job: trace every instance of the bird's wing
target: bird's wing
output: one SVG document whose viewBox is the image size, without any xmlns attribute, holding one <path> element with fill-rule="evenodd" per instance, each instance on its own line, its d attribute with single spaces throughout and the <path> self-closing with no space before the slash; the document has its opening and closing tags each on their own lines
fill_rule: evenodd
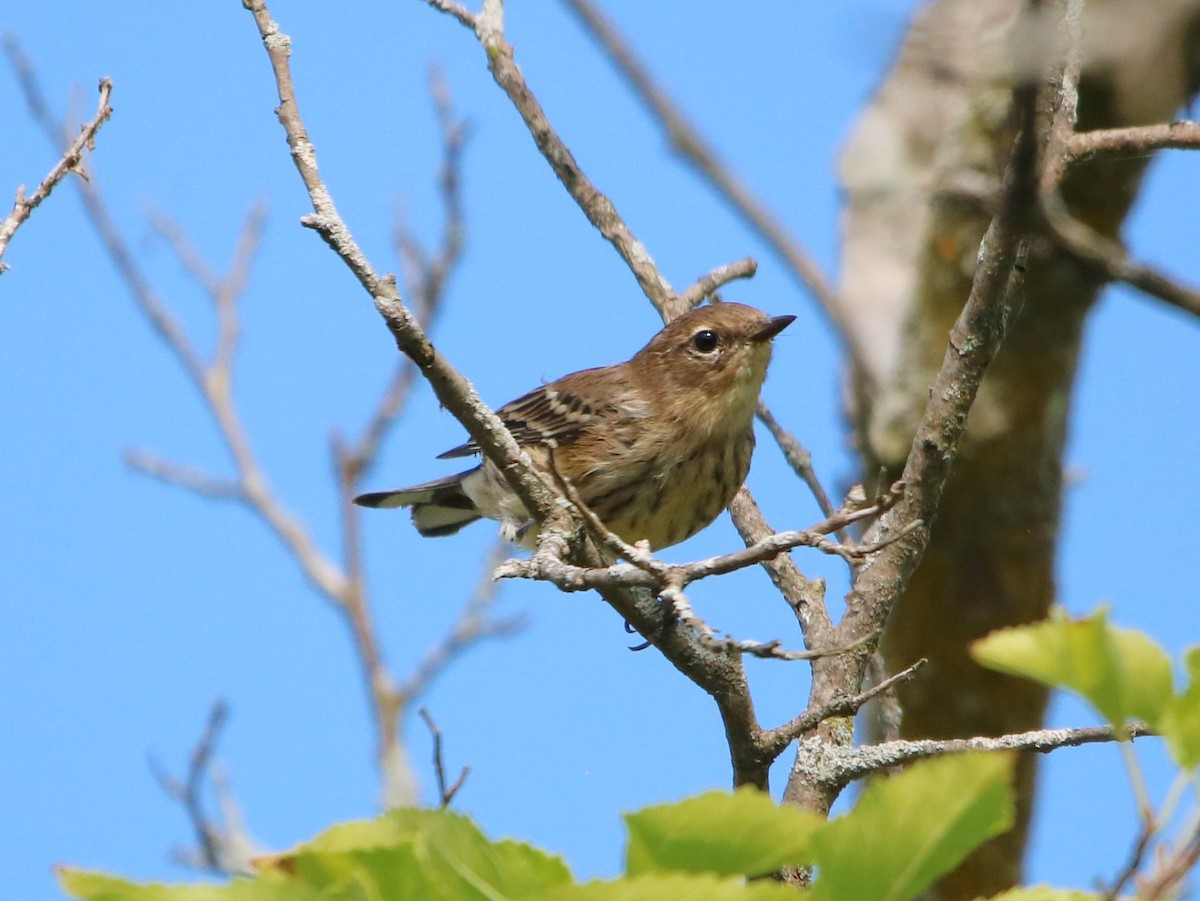
<svg viewBox="0 0 1200 901">
<path fill-rule="evenodd" d="M 569 443 L 594 424 L 620 414 L 615 404 L 591 400 L 573 388 L 573 382 L 583 387 L 591 378 L 580 380 L 578 376 L 590 376 L 593 370 L 573 374 L 552 384 L 544 385 L 503 406 L 497 412 L 519 445 L 542 445 L 554 447 Z M 479 453 L 479 446 L 472 440 L 439 455 L 439 459 L 461 457 Z"/>
</svg>

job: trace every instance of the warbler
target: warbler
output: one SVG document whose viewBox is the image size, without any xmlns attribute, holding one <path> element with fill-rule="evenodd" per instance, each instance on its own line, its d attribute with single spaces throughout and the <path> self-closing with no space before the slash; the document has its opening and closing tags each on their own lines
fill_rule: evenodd
<svg viewBox="0 0 1200 901">
<path fill-rule="evenodd" d="M 747 475 L 755 442 L 753 424 L 757 399 L 767 371 L 773 338 L 795 319 L 794 315 L 772 317 L 741 303 L 718 303 L 692 310 L 670 322 L 627 362 L 572 373 L 538 388 L 500 408 L 497 413 L 537 468 L 570 482 L 582 500 L 610 530 L 630 544 L 645 540 L 654 551 L 682 542 L 710 524 L 730 502 Z M 403 489 L 364 494 L 354 499 L 355 504 L 378 508 L 410 507 L 415 527 L 423 537 L 449 535 L 481 517 L 501 521 L 503 537 L 533 548 L 537 535 L 527 511 L 493 462 L 487 460 L 471 470 Z M 441 460 L 480 453 L 473 439 L 438 456 Z"/>
</svg>

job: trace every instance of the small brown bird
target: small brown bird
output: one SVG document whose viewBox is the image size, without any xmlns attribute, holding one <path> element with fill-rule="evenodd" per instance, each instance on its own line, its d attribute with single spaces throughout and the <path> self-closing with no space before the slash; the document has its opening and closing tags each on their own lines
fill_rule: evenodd
<svg viewBox="0 0 1200 901">
<path fill-rule="evenodd" d="M 506 404 L 497 413 L 536 466 L 549 473 L 551 464 L 606 526 L 629 544 L 645 539 L 654 550 L 680 543 L 712 522 L 732 499 L 747 475 L 755 441 L 752 427 L 756 404 L 771 355 L 771 340 L 796 317 L 771 316 L 737 303 L 718 303 L 690 311 L 671 322 L 626 363 L 574 372 Z M 423 536 L 449 535 L 482 516 L 500 521 L 504 537 L 531 548 L 537 542 L 529 514 L 495 465 L 486 459 L 480 467 L 405 489 L 360 495 L 354 502 L 367 507 L 411 507 L 414 524 Z M 473 440 L 440 455 L 439 460 L 478 454 L 479 448 Z"/>
</svg>

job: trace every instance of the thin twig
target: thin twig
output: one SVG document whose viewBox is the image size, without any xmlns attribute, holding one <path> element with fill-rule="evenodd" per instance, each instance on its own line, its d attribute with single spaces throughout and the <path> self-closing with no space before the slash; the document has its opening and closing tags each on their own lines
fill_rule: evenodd
<svg viewBox="0 0 1200 901">
<path fill-rule="evenodd" d="M 1046 198 L 1043 204 L 1044 217 L 1050 235 L 1064 251 L 1097 271 L 1104 280 L 1124 282 L 1148 295 L 1195 316 L 1200 316 L 1200 291 L 1183 286 L 1151 267 L 1133 262 L 1119 243 L 1105 237 L 1070 215 L 1063 203 L 1055 198 Z"/>
<path fill-rule="evenodd" d="M 491 574 L 507 552 L 507 545 L 497 541 L 483 559 L 475 587 L 451 628 L 434 647 L 429 650 L 421 661 L 401 684 L 397 692 L 402 710 L 425 693 L 432 682 L 466 649 L 476 643 L 494 637 L 510 635 L 524 627 L 522 618 L 494 618 L 491 613 L 495 602 L 496 584 Z"/>
<path fill-rule="evenodd" d="M 589 0 L 564 0 L 624 75 L 636 94 L 655 116 L 666 132 L 672 147 L 700 173 L 721 198 L 725 200 L 780 257 L 800 284 L 810 291 L 844 343 L 851 361 L 856 363 L 863 358 L 854 343 L 854 331 L 848 328 L 840 301 L 810 256 L 758 199 L 737 179 L 700 134 L 656 83 L 613 26 Z"/>
<path fill-rule="evenodd" d="M 969 751 L 993 751 L 1010 750 L 1029 751 L 1043 754 L 1064 748 L 1096 743 L 1120 742 L 1125 738 L 1136 738 L 1155 734 L 1144 725 L 1136 724 L 1119 733 L 1109 726 L 1039 730 L 993 737 L 939 740 L 901 740 L 854 748 L 837 754 L 836 781 L 843 785 L 900 764 L 933 757 Z"/>
<path fill-rule="evenodd" d="M 1181 285 L 1151 267 L 1134 263 L 1121 244 L 1102 235 L 1072 216 L 1057 192 L 1067 168 L 1099 155 L 1149 156 L 1155 150 L 1167 147 L 1200 149 L 1200 123 L 1182 122 L 1160 125 L 1101 130 L 1081 133 L 1076 132 L 1079 83 L 1082 66 L 1082 32 L 1083 0 L 1066 0 L 1060 25 L 1064 47 L 1064 60 L 1055 101 L 1056 107 L 1047 139 L 1040 189 L 1042 217 L 1051 237 L 1063 251 L 1095 270 L 1107 281 L 1124 282 L 1150 296 L 1195 315 L 1200 315 L 1200 292 Z"/>
<path fill-rule="evenodd" d="M 153 759 L 150 765 L 163 792 L 183 807 L 195 833 L 197 849 L 178 855 L 186 864 L 223 875 L 251 872 L 250 859 L 260 853 L 256 844 L 245 831 L 237 806 L 226 783 L 217 776 L 215 758 L 217 742 L 228 718 L 228 705 L 222 700 L 217 700 L 211 707 L 204 729 L 190 755 L 186 778 L 181 780 L 170 775 Z M 222 809 L 222 821 L 214 822 L 204 810 L 203 792 L 210 779 L 216 789 Z"/>
<path fill-rule="evenodd" d="M 1139 898 L 1148 901 L 1158 901 L 1158 899 L 1180 897 L 1177 893 L 1186 878 L 1200 860 L 1200 824 L 1193 822 L 1183 843 L 1178 847 L 1167 851 L 1159 857 L 1158 864 L 1150 874 L 1142 878 L 1137 879 Z"/>
<path fill-rule="evenodd" d="M 1144 862 L 1146 854 L 1156 834 L 1154 824 L 1143 821 L 1139 829 L 1138 834 L 1126 863 L 1114 878 L 1110 886 L 1104 890 L 1102 897 L 1105 901 L 1117 901 L 1121 894 L 1134 878 Z"/>
<path fill-rule="evenodd" d="M 842 717 L 854 715 L 871 700 L 889 691 L 897 685 L 911 678 L 928 661 L 923 658 L 910 666 L 864 691 L 849 697 L 836 699 L 817 708 L 807 710 L 787 723 L 763 733 L 762 742 L 767 752 L 776 756 L 784 750 L 788 744 L 832 717 Z"/>
<path fill-rule="evenodd" d="M 281 32 L 263 0 L 243 0 L 243 6 L 252 13 L 275 77 L 280 103 L 275 112 L 287 135 L 294 162 L 312 202 L 314 214 L 303 217 L 300 223 L 316 231 L 347 265 L 372 298 L 401 350 L 415 362 L 445 408 L 458 418 L 486 456 L 495 463 L 534 519 L 544 523 L 558 523 L 561 516 L 554 504 L 554 494 L 540 478 L 503 423 L 479 397 L 469 382 L 436 350 L 397 290 L 394 276 L 379 276 L 349 231 L 319 173 L 315 151 L 300 114 L 290 71 L 290 38 Z M 477 18 L 453 4 L 442 3 L 442 8 L 461 20 Z M 564 524 L 542 530 L 570 528 Z"/>
<path fill-rule="evenodd" d="M 1066 148 L 1068 159 L 1074 163 L 1082 162 L 1101 156 L 1137 157 L 1148 156 L 1158 149 L 1200 149 L 1200 121 L 1178 121 L 1174 123 L 1095 130 L 1073 134 Z"/>
<path fill-rule="evenodd" d="M 182 465 L 149 452 L 135 449 L 126 449 L 121 456 L 125 465 L 152 478 L 212 499 L 245 503 L 247 499 L 240 482 L 211 475 L 200 470 Z"/>
<path fill-rule="evenodd" d="M 40 204 L 49 197 L 54 188 L 71 172 L 78 173 L 85 181 L 87 177 L 82 164 L 84 152 L 94 150 L 95 135 L 114 112 L 109 104 L 113 86 L 111 79 L 103 77 L 99 83 L 99 101 L 93 118 L 80 129 L 80 133 L 63 151 L 62 156 L 31 195 L 27 195 L 23 185 L 18 188 L 12 210 L 0 225 L 0 260 L 17 230 Z M 5 32 L 3 36 L 4 50 L 20 80 L 24 85 L 32 81 L 32 66 L 12 33 Z M 9 267 L 0 262 L 0 275 Z"/>
<path fill-rule="evenodd" d="M 1054 112 L 1047 137 L 1040 183 L 1040 193 L 1043 198 L 1053 195 L 1058 189 L 1069 162 L 1068 148 L 1074 135 L 1078 117 L 1079 85 L 1083 63 L 1082 34 L 1083 0 L 1066 0 L 1059 26 L 1063 48 L 1063 60 Z"/>
<path fill-rule="evenodd" d="M 513 58 L 513 51 L 503 32 L 502 3 L 487 2 L 477 17 L 455 4 L 437 0 L 428 0 L 430 5 L 450 14 L 474 31 L 487 56 L 487 65 L 495 80 L 519 112 L 539 150 L 569 194 L 577 203 L 588 219 L 613 246 L 635 277 L 643 292 L 668 321 L 686 310 L 671 286 L 658 270 L 645 246 L 635 237 L 610 200 L 591 182 L 552 126 Z"/>
<path fill-rule="evenodd" d="M 700 304 L 705 299 L 713 295 L 723 286 L 735 280 L 752 278 L 756 274 L 758 266 L 757 262 L 751 258 L 747 257 L 716 269 L 702 277 L 678 295 L 678 302 L 681 310 L 689 310 Z"/>
<path fill-rule="evenodd" d="M 458 778 L 453 785 L 447 786 L 443 760 L 442 733 L 425 707 L 420 707 L 418 712 L 429 730 L 433 740 L 433 758 L 439 794 L 439 808 L 444 809 L 448 808 L 454 797 L 461 788 L 470 772 L 470 766 L 463 767 Z"/>
<path fill-rule="evenodd" d="M 525 560 L 511 559 L 496 568 L 496 578 L 525 578 L 551 581 L 564 591 L 577 591 L 603 587 L 645 587 L 659 592 L 673 585 L 681 589 L 694 581 L 731 572 L 761 563 L 797 547 L 806 546 L 850 559 L 860 560 L 878 552 L 924 525 L 921 520 L 908 523 L 865 544 L 844 546 L 830 540 L 828 535 L 855 522 L 880 516 L 900 498 L 903 485 L 899 482 L 889 491 L 883 493 L 872 503 L 848 507 L 802 531 L 788 531 L 770 535 L 743 549 L 686 564 L 668 564 L 646 556 L 622 542 L 616 546 L 623 556 L 634 556 L 639 562 L 598 567 L 581 566 L 565 562 L 554 544 Z"/>
<path fill-rule="evenodd" d="M 784 455 L 786 460 L 797 476 L 803 480 L 812 493 L 824 515 L 828 517 L 833 515 L 834 509 L 813 468 L 811 455 L 794 435 L 781 426 L 764 402 L 760 399 L 756 411 L 758 419 L 765 425 Z M 844 543 L 848 542 L 846 535 L 840 531 L 836 535 Z"/>
</svg>

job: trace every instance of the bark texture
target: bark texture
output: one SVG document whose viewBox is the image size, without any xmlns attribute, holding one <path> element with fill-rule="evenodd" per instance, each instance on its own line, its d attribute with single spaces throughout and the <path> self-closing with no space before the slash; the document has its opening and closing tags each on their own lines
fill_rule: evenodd
<svg viewBox="0 0 1200 901">
<path fill-rule="evenodd" d="M 982 199 L 995 190 L 1013 144 L 1010 108 L 1014 78 L 1036 72 L 1055 58 L 1062 10 L 1054 4 L 1034 13 L 1020 0 L 934 0 L 919 13 L 891 72 L 860 119 L 840 163 L 847 196 L 841 292 L 847 319 L 865 356 L 849 385 L 850 413 L 865 478 L 899 473 L 944 351 L 946 336 L 969 291 L 980 241 L 991 215 Z M 1047 693 L 1034 684 L 983 671 L 968 658 L 967 643 L 999 627 L 1041 619 L 1055 598 L 1054 567 L 1062 503 L 1063 463 L 1075 372 L 1088 315 L 1102 286 L 1096 271 L 1066 255 L 1047 237 L 1031 246 L 1022 303 L 971 413 L 967 438 L 952 471 L 928 551 L 889 623 L 881 648 L 889 673 L 927 656 L 931 664 L 898 690 L 903 714 L 899 735 L 906 738 L 993 735 L 1035 729 L 1042 723 Z M 1195 91 L 1200 64 L 1200 3 L 1195 0 L 1092 0 L 1084 15 L 1078 131 L 1166 122 Z M 1141 181 L 1146 159 L 1096 158 L 1067 169 L 1060 191 L 1073 216 L 1103 235 L 1116 238 Z M 1018 882 L 1036 778 L 1031 757 L 1018 770 L 1020 806 L 1017 829 L 991 842 L 940 883 L 932 897 L 947 899 L 986 897 Z M 1048 105 L 1059 89 L 1051 79 L 1043 93 Z"/>
</svg>

